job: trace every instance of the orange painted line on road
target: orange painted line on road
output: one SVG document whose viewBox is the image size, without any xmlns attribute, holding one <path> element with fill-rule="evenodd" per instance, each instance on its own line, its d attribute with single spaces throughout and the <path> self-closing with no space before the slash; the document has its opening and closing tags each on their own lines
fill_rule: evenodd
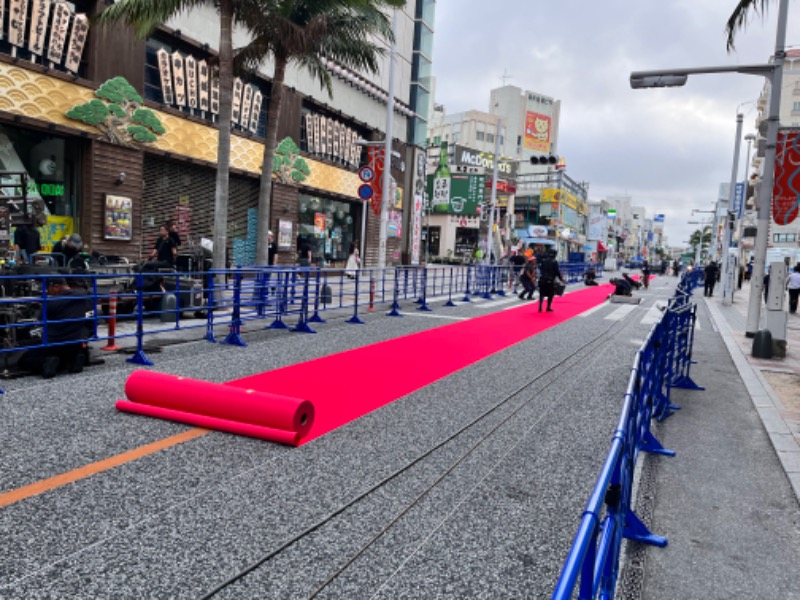
<svg viewBox="0 0 800 600">
<path fill-rule="evenodd" d="M 80 480 L 138 459 L 162 450 L 197 438 L 207 434 L 210 430 L 202 428 L 194 428 L 180 434 L 166 438 L 73 470 L 5 493 L 0 494 L 0 508 L 7 506 L 26 499 Z"/>
</svg>

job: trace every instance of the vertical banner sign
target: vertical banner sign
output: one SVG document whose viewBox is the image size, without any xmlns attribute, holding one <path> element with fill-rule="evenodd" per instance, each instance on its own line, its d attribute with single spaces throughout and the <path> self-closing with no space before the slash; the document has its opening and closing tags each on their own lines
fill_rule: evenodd
<svg viewBox="0 0 800 600">
<path fill-rule="evenodd" d="M 245 130 L 249 127 L 250 119 L 250 115 L 252 107 L 253 94 L 255 88 L 251 85 L 244 85 L 240 123 Z"/>
<path fill-rule="evenodd" d="M 209 69 L 207 61 L 202 60 L 197 63 L 198 77 L 199 107 L 201 111 L 209 111 Z"/>
<path fill-rule="evenodd" d="M 174 103 L 174 99 L 172 83 L 171 64 L 169 53 L 165 49 L 161 48 L 156 53 L 158 64 L 163 100 L 165 104 L 170 105 Z"/>
<path fill-rule="evenodd" d="M 370 201 L 375 215 L 380 215 L 382 199 L 382 191 L 384 167 L 384 154 L 385 148 L 377 146 L 369 146 L 367 149 L 368 160 L 367 164 L 372 170 L 374 174 L 373 178 L 370 184 L 373 189 L 373 194 Z"/>
<path fill-rule="evenodd" d="M 800 211 L 800 148 L 798 147 L 800 130 L 794 129 L 781 129 L 778 134 L 775 169 L 775 181 L 773 189 L 772 210 L 773 219 L 777 225 L 787 225 L 793 222 Z"/>
<path fill-rule="evenodd" d="M 334 120 L 329 118 L 327 121 L 327 130 L 328 150 L 328 154 L 332 157 L 334 153 L 334 143 L 336 136 L 334 132 Z"/>
<path fill-rule="evenodd" d="M 177 51 L 172 53 L 171 57 L 175 95 L 175 105 L 182 107 L 186 106 L 186 88 L 184 62 L 183 56 Z"/>
<path fill-rule="evenodd" d="M 310 113 L 305 115 L 304 119 L 306 135 L 306 143 L 307 149 L 309 153 L 316 153 L 316 139 L 314 133 L 314 122 L 315 116 Z"/>
<path fill-rule="evenodd" d="M 341 162 L 346 162 L 345 157 L 347 153 L 346 151 L 347 129 L 344 124 L 340 124 L 339 131 L 339 150 L 337 153 L 337 157 Z"/>
<path fill-rule="evenodd" d="M 25 32 L 25 27 L 27 19 L 28 0 L 11 0 L 9 8 L 9 42 L 18 47 L 22 48 L 24 44 Z M 3 25 L 0 22 L 0 27 Z"/>
<path fill-rule="evenodd" d="M 526 116 L 524 140 L 524 148 L 544 153 L 550 152 L 550 140 L 551 118 L 552 117 L 531 111 L 527 111 Z"/>
<path fill-rule="evenodd" d="M 321 117 L 318 115 L 316 115 L 313 122 L 316 153 L 322 153 L 321 121 Z"/>
<path fill-rule="evenodd" d="M 332 123 L 332 136 L 333 140 L 332 145 L 332 149 L 331 153 L 334 158 L 338 158 L 340 154 L 340 123 L 336 122 Z"/>
<path fill-rule="evenodd" d="M 50 42 L 47 54 L 47 59 L 54 63 L 60 63 L 65 45 L 71 13 L 69 8 L 65 2 L 58 2 L 54 4 L 54 14 L 50 34 Z"/>
<path fill-rule="evenodd" d="M 420 261 L 421 234 L 424 205 L 424 196 L 426 184 L 427 162 L 427 157 L 425 152 L 421 151 L 416 153 L 416 166 L 414 182 L 411 235 L 411 265 L 418 265 Z"/>
<path fill-rule="evenodd" d="M 85 44 L 88 36 L 89 26 L 89 22 L 88 17 L 84 14 L 76 14 L 74 20 L 70 40 L 67 50 L 67 56 L 64 64 L 66 68 L 74 73 L 77 73 Z"/>
<path fill-rule="evenodd" d="M 257 133 L 261 115 L 263 98 L 262 92 L 260 90 L 256 90 L 253 97 L 253 104 L 251 112 L 249 131 L 254 134 Z"/>
<path fill-rule="evenodd" d="M 198 107 L 197 94 L 197 81 L 196 60 L 193 56 L 188 55 L 185 60 L 185 69 L 187 89 L 187 104 L 190 109 L 195 109 Z"/>
<path fill-rule="evenodd" d="M 732 210 L 737 216 L 737 218 L 741 218 L 743 214 L 745 187 L 745 183 L 738 182 L 735 186 L 734 200 Z"/>
<path fill-rule="evenodd" d="M 320 154 L 327 154 L 328 150 L 327 149 L 328 142 L 327 133 L 327 123 L 328 119 L 324 117 L 320 116 L 319 118 L 320 130 Z"/>
<path fill-rule="evenodd" d="M 48 21 L 50 12 L 51 0 L 33 0 L 31 12 L 31 20 L 28 41 L 28 48 L 34 55 L 41 56 L 43 53 Z M 2 17 L 2 10 L 0 7 L 0 24 L 3 22 Z"/>
<path fill-rule="evenodd" d="M 232 113 L 231 116 L 232 123 L 238 125 L 240 121 L 242 96 L 243 82 L 240 77 L 235 77 L 233 84 Z"/>
<path fill-rule="evenodd" d="M 211 81 L 210 106 L 212 114 L 217 115 L 219 114 L 219 103 L 220 99 L 219 94 L 219 79 L 216 75 Z"/>
</svg>

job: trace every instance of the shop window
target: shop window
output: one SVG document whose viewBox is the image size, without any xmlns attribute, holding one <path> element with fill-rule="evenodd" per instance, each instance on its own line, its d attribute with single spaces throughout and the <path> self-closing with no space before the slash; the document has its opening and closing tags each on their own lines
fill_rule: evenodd
<svg viewBox="0 0 800 600">
<path fill-rule="evenodd" d="M 320 266 L 342 264 L 346 262 L 351 242 L 360 245 L 358 237 L 361 225 L 361 205 L 354 203 L 301 194 L 298 198 L 298 215 L 297 252 L 304 246 L 308 246 L 312 253 L 312 264 Z"/>
<path fill-rule="evenodd" d="M 422 242 L 427 256 L 440 256 L 440 243 L 441 231 L 440 227 L 428 227 L 422 231 Z"/>
</svg>

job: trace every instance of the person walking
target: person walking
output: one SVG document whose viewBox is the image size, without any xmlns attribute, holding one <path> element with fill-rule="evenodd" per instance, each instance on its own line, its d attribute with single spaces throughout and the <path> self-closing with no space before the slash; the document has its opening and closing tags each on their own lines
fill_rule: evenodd
<svg viewBox="0 0 800 600">
<path fill-rule="evenodd" d="M 537 259 L 532 255 L 528 257 L 519 279 L 523 287 L 522 291 L 518 297 L 522 300 L 526 299 L 526 294 L 528 300 L 532 300 L 536 288 L 537 276 Z"/>
<path fill-rule="evenodd" d="M 799 262 L 788 276 L 786 282 L 786 288 L 789 294 L 789 314 L 796 314 L 798 306 L 798 300 L 800 297 L 800 264 Z"/>
<path fill-rule="evenodd" d="M 351 279 L 355 279 L 361 263 L 359 250 L 357 245 L 355 242 L 351 242 L 349 249 L 349 254 L 345 269 L 345 276 Z"/>
<path fill-rule="evenodd" d="M 714 261 L 710 261 L 704 269 L 704 297 L 712 297 L 719 269 L 717 265 Z"/>
<path fill-rule="evenodd" d="M 539 280 L 539 312 L 542 312 L 543 304 L 543 300 L 547 298 L 547 306 L 546 310 L 553 313 L 552 304 L 553 298 L 555 294 L 555 287 L 556 279 L 563 280 L 559 265 L 556 259 L 556 252 L 553 250 L 549 250 L 541 265 Z"/>
<path fill-rule="evenodd" d="M 649 289 L 649 282 L 651 271 L 649 263 L 647 260 L 644 260 L 641 267 L 642 277 L 643 283 L 645 289 Z"/>
</svg>

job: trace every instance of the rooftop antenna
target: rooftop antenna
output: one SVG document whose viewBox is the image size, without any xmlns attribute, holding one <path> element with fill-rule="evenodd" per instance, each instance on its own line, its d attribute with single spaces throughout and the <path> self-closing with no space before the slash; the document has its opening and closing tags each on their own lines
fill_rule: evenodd
<svg viewBox="0 0 800 600">
<path fill-rule="evenodd" d="M 508 80 L 512 78 L 512 75 L 508 74 L 506 69 L 504 69 L 504 74 L 500 77 L 502 82 L 503 86 L 505 86 Z"/>
</svg>

